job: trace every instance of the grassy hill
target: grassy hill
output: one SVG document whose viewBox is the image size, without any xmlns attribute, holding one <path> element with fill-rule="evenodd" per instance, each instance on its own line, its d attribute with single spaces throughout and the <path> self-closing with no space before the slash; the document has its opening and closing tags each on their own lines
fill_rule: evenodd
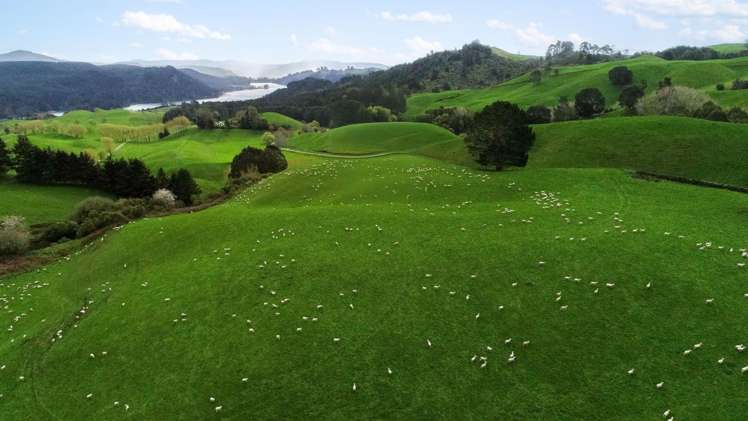
<svg viewBox="0 0 748 421">
<path fill-rule="evenodd" d="M 64 186 L 41 186 L 15 183 L 8 180 L 0 180 L 0 216 L 15 215 L 24 217 L 29 224 L 34 224 L 53 221 L 62 220 L 68 217 L 77 203 L 90 196 L 97 195 L 101 196 L 106 194 L 85 188 Z"/>
<path fill-rule="evenodd" d="M 570 122 L 535 126 L 537 142 L 530 156 L 529 167 L 566 168 L 625 168 L 643 170 L 748 187 L 748 126 L 677 117 L 622 117 Z"/>
<path fill-rule="evenodd" d="M 435 144 L 454 141 L 458 139 L 454 134 L 440 127 L 430 124 L 401 122 L 403 123 L 377 123 L 350 125 L 320 133 L 302 134 L 291 139 L 289 147 L 303 151 L 324 152 L 345 155 L 363 155 L 411 151 Z"/>
<path fill-rule="evenodd" d="M 745 43 L 727 43 L 723 44 L 712 45 L 708 47 L 720 53 L 725 54 L 734 53 L 738 53 L 746 50 L 747 48 Z"/>
<path fill-rule="evenodd" d="M 278 126 L 288 126 L 294 129 L 300 129 L 303 125 L 303 123 L 297 120 L 279 113 L 271 112 L 267 112 L 261 114 L 263 118 L 271 124 Z"/>
<path fill-rule="evenodd" d="M 511 53 L 507 51 L 500 48 L 494 47 L 490 47 L 493 53 L 501 57 L 516 61 L 525 61 L 538 58 L 540 58 L 536 56 L 526 55 Z"/>
<path fill-rule="evenodd" d="M 748 356 L 736 352 L 735 345 L 746 342 L 745 268 L 740 268 L 748 195 L 633 179 L 619 170 L 577 169 L 532 169 L 499 173 L 479 172 L 422 157 L 399 155 L 368 160 L 305 158 L 231 202 L 203 212 L 139 221 L 107 235 L 85 251 L 39 271 L 0 280 L 0 295 L 6 303 L 6 323 L 0 331 L 0 411 L 6 419 L 342 419 L 618 419 L 659 419 L 666 409 L 683 419 L 740 419 L 748 410 L 742 366 L 748 365 Z M 705 240 L 714 245 L 699 250 Z"/>
<path fill-rule="evenodd" d="M 616 66 L 625 65 L 633 71 L 635 84 L 646 80 L 650 92 L 657 88 L 657 83 L 667 77 L 671 77 L 675 84 L 687 86 L 702 90 L 713 97 L 716 101 L 723 105 L 748 107 L 748 93 L 744 91 L 716 91 L 716 84 L 721 83 L 728 84 L 735 79 L 748 76 L 748 57 L 726 60 L 700 61 L 668 61 L 652 56 L 645 56 L 633 59 L 592 65 L 561 67 L 558 75 L 546 74 L 540 84 L 531 83 L 526 75 L 511 80 L 492 88 L 449 91 L 412 95 L 408 100 L 407 118 L 414 118 L 430 109 L 460 106 L 475 110 L 479 110 L 491 103 L 500 100 L 516 103 L 525 107 L 541 104 L 550 106 L 558 103 L 560 97 L 573 98 L 580 90 L 590 87 L 599 88 L 606 98 L 608 105 L 614 105 L 620 93 L 620 88 L 613 86 L 608 79 L 608 71 Z"/>
</svg>

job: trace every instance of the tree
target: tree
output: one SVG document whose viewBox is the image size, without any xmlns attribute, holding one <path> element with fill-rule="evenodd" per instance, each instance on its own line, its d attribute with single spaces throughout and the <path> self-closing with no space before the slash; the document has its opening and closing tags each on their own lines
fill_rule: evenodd
<svg viewBox="0 0 748 421">
<path fill-rule="evenodd" d="M 707 101 L 709 102 L 704 103 L 700 109 L 695 112 L 693 116 L 697 118 L 707 119 L 707 120 L 727 122 L 728 120 L 728 114 L 723 111 L 721 107 L 712 101 Z"/>
<path fill-rule="evenodd" d="M 262 141 L 264 145 L 268 146 L 274 144 L 276 140 L 276 138 L 274 134 L 270 132 L 265 132 L 262 136 Z"/>
<path fill-rule="evenodd" d="M 610 80 L 613 85 L 618 86 L 625 86 L 631 84 L 633 81 L 633 72 L 625 66 L 617 66 L 610 70 L 608 74 Z"/>
<path fill-rule="evenodd" d="M 157 172 L 156 179 L 156 187 L 159 189 L 166 189 L 169 185 L 169 178 L 166 174 L 163 168 L 159 168 Z"/>
<path fill-rule="evenodd" d="M 102 137 L 100 140 L 102 147 L 105 152 L 107 156 L 111 155 L 114 149 L 114 142 L 112 138 L 110 137 Z"/>
<path fill-rule="evenodd" d="M 6 145 L 2 139 L 0 139 L 0 177 L 2 177 L 10 170 L 12 162 L 8 151 Z"/>
<path fill-rule="evenodd" d="M 645 95 L 644 89 L 639 86 L 633 85 L 627 87 L 623 89 L 619 97 L 619 103 L 625 108 L 629 111 L 633 110 L 636 106 L 637 102 Z"/>
<path fill-rule="evenodd" d="M 550 108 L 542 105 L 536 105 L 528 108 L 527 111 L 528 120 L 530 124 L 545 124 L 551 122 L 552 114 Z"/>
<path fill-rule="evenodd" d="M 528 159 L 528 153 L 535 139 L 535 134 L 529 124 L 527 114 L 517 106 L 508 102 L 499 101 L 488 106 L 482 111 L 476 114 L 473 125 L 466 138 L 466 146 L 476 162 L 483 166 L 494 166 L 497 171 L 507 165 L 526 166 Z"/>
<path fill-rule="evenodd" d="M 186 205 L 193 205 L 193 196 L 198 194 L 202 191 L 190 174 L 186 169 L 179 169 L 176 173 L 172 174 L 169 187 L 169 190 L 174 193 L 177 199 L 182 201 Z"/>
<path fill-rule="evenodd" d="M 529 79 L 533 84 L 537 85 L 541 82 L 542 78 L 542 74 L 540 70 L 536 69 L 529 74 Z"/>
<path fill-rule="evenodd" d="M 208 130 L 212 130 L 215 126 L 215 122 L 213 114 L 208 110 L 203 110 L 198 113 L 197 117 L 197 121 L 196 123 L 199 129 Z"/>
<path fill-rule="evenodd" d="M 575 98 L 575 107 L 578 115 L 584 118 L 588 118 L 603 112 L 605 108 L 605 99 L 601 92 L 596 88 L 586 88 L 578 93 Z"/>
</svg>

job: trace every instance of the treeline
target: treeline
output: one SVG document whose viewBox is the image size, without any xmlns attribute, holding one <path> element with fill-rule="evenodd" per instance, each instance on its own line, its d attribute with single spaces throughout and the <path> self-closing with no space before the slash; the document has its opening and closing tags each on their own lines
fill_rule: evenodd
<svg viewBox="0 0 748 421">
<path fill-rule="evenodd" d="M 20 134 L 11 154 L 4 143 L 0 139 L 0 175 L 4 175 L 9 169 L 14 169 L 18 182 L 37 184 L 61 184 L 85 186 L 108 192 L 118 197 L 133 198 L 149 197 L 159 188 L 168 188 L 173 191 L 177 198 L 187 204 L 192 203 L 192 197 L 201 191 L 187 170 L 180 170 L 168 177 L 161 168 L 155 178 L 140 159 L 114 159 L 110 156 L 102 163 L 98 163 L 85 153 L 77 154 L 48 148 L 42 149 L 32 144 L 26 136 Z"/>
<path fill-rule="evenodd" d="M 658 52 L 655 55 L 666 60 L 687 60 L 696 61 L 722 59 L 728 59 L 748 56 L 748 45 L 742 51 L 727 53 L 722 53 L 711 48 L 707 47 L 678 46 Z"/>
<path fill-rule="evenodd" d="M 544 65 L 547 67 L 558 65 L 574 65 L 591 64 L 623 59 L 627 56 L 622 52 L 615 49 L 609 45 L 597 46 L 599 45 L 587 42 L 582 42 L 577 49 L 573 42 L 569 41 L 558 41 L 547 48 Z"/>
</svg>

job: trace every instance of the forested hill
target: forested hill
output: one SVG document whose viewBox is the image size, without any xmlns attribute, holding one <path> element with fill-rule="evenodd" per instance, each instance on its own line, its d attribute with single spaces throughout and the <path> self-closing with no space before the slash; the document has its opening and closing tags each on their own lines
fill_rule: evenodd
<svg viewBox="0 0 748 421">
<path fill-rule="evenodd" d="M 172 67 L 150 68 L 123 65 L 97 66 L 86 63 L 62 62 L 2 62 L 0 66 L 0 118 L 6 118 L 29 115 L 34 113 L 52 111 L 65 111 L 75 109 L 112 108 L 122 107 L 134 103 L 157 103 L 166 101 L 187 100 L 217 96 L 220 91 L 205 84 Z"/>
<path fill-rule="evenodd" d="M 381 106 L 397 113 L 405 112 L 405 97 L 413 93 L 494 86 L 536 67 L 538 63 L 534 60 L 519 61 L 497 55 L 492 48 L 474 42 L 457 50 L 434 53 L 411 63 L 399 65 L 387 70 L 375 72 L 362 76 L 353 76 L 344 78 L 335 84 L 303 81 L 289 84 L 288 89 L 279 91 L 251 103 L 264 111 L 276 111 L 304 121 L 316 120 L 323 125 L 337 126 L 359 122 L 372 121 L 365 108 L 375 106 Z"/>
</svg>

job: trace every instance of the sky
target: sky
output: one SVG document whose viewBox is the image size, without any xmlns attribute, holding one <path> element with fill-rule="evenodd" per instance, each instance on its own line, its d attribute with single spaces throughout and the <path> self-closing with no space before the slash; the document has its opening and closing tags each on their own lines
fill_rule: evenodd
<svg viewBox="0 0 748 421">
<path fill-rule="evenodd" d="M 4 13 L 0 33 L 0 52 L 22 49 L 48 54 L 61 59 L 102 63 L 141 59 L 185 59 L 238 60 L 257 63 L 284 63 L 311 59 L 380 63 L 390 65 L 410 61 L 434 51 L 457 48 L 474 40 L 515 53 L 542 54 L 550 43 L 558 39 L 612 45 L 621 50 L 654 51 L 677 45 L 707 45 L 730 42 L 744 42 L 748 37 L 748 0 L 568 0 L 564 1 L 418 0 L 401 1 L 323 0 L 228 1 L 224 0 L 0 0 Z"/>
</svg>

